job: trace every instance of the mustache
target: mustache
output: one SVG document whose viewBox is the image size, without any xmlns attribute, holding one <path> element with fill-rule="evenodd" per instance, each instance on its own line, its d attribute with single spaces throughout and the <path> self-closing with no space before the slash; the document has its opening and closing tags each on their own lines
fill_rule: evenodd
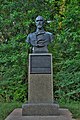
<svg viewBox="0 0 80 120">
<path fill-rule="evenodd" d="M 43 25 L 39 23 L 38 25 Z"/>
</svg>

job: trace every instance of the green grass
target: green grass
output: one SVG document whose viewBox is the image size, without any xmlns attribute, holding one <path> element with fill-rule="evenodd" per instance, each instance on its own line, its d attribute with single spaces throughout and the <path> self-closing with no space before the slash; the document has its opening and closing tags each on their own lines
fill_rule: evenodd
<svg viewBox="0 0 80 120">
<path fill-rule="evenodd" d="M 16 108 L 20 108 L 21 107 L 23 103 L 16 102 L 12 103 L 1 103 L 0 101 L 0 120 L 5 120 L 6 117 Z M 60 107 L 64 108 L 68 108 L 71 112 L 74 118 L 80 118 L 80 102 L 79 101 L 77 102 L 71 101 L 73 102 L 62 102 L 60 101 L 59 103 Z"/>
<path fill-rule="evenodd" d="M 0 120 L 5 120 L 6 117 L 16 108 L 18 108 L 22 106 L 22 103 L 15 102 L 13 103 L 1 103 L 0 101 Z"/>
<path fill-rule="evenodd" d="M 73 101 L 69 102 L 65 101 L 67 102 L 59 102 L 60 106 L 60 107 L 70 109 L 68 110 L 72 113 L 72 117 L 75 118 L 80 118 L 80 102 L 78 101 Z"/>
</svg>

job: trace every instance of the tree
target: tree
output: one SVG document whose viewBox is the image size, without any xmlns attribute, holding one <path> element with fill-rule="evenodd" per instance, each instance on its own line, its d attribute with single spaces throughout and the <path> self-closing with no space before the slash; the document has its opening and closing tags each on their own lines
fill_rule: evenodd
<svg viewBox="0 0 80 120">
<path fill-rule="evenodd" d="M 27 35 L 31 32 L 35 31 L 35 24 L 34 22 L 37 15 L 42 15 L 45 19 L 45 28 L 46 30 L 51 32 L 54 34 L 55 38 L 52 44 L 49 45 L 49 50 L 53 55 L 54 76 L 54 84 L 55 98 L 61 98 L 61 97 L 65 99 L 65 97 L 69 99 L 69 98 L 79 100 L 80 87 L 78 83 L 80 82 L 80 63 L 79 65 L 80 57 L 80 50 L 79 46 L 80 42 L 79 35 L 80 29 L 79 31 L 80 25 L 80 18 L 79 13 L 80 15 L 79 1 L 77 0 L 71 1 L 73 0 L 59 0 L 61 1 L 55 0 L 25 0 L 15 0 L 5 0 L 3 1 L 1 0 L 0 15 L 1 13 L 0 20 L 1 24 L 0 25 L 1 32 L 0 33 L 0 39 L 1 43 L 0 50 L 1 52 L 0 57 L 2 58 L 0 61 L 1 65 L 0 70 L 1 70 L 0 91 L 0 101 L 8 101 L 17 100 L 24 101 L 27 97 L 26 92 L 27 94 L 27 90 L 28 84 L 27 86 L 28 65 L 28 61 L 29 45 L 25 42 Z M 52 22 L 46 25 L 47 21 L 47 20 Z"/>
</svg>

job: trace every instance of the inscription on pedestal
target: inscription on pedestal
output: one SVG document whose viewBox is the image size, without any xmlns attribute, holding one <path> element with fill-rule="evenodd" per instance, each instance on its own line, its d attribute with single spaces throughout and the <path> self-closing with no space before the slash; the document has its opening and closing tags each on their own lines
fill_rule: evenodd
<svg viewBox="0 0 80 120">
<path fill-rule="evenodd" d="M 51 56 L 49 55 L 41 55 L 37 54 L 39 55 L 34 54 L 36 55 L 31 55 L 30 58 L 30 73 L 34 73 L 32 74 L 38 73 L 36 74 L 40 73 L 39 74 L 41 73 L 42 74 L 50 74 L 51 72 Z"/>
</svg>

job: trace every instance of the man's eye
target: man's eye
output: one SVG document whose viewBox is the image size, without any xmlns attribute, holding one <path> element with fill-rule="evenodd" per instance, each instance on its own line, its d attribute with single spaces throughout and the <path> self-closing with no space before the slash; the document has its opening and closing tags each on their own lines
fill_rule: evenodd
<svg viewBox="0 0 80 120">
<path fill-rule="evenodd" d="M 36 20 L 36 22 L 40 21 L 44 21 L 42 20 Z"/>
</svg>

